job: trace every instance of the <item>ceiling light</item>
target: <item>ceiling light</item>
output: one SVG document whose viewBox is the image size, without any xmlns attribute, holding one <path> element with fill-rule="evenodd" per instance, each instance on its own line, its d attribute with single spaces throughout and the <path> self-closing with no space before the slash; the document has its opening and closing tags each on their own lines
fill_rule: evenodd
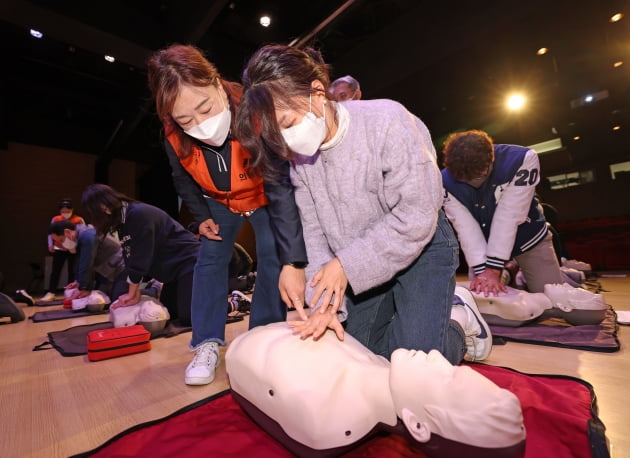
<svg viewBox="0 0 630 458">
<path fill-rule="evenodd" d="M 548 48 L 544 47 L 542 47 L 538 49 L 536 53 L 537 55 L 541 56 L 545 54 L 549 51 Z"/>
<path fill-rule="evenodd" d="M 622 66 L 623 65 L 623 61 L 617 61 L 613 63 L 614 68 L 618 68 Z"/>
<path fill-rule="evenodd" d="M 623 14 L 621 13 L 617 13 L 610 17 L 609 22 L 613 23 L 617 22 L 623 18 Z"/>
<path fill-rule="evenodd" d="M 580 140 L 581 137 L 578 135 L 577 135 L 573 137 L 573 140 L 576 141 Z"/>
<path fill-rule="evenodd" d="M 271 18 L 269 16 L 265 15 L 263 16 L 261 16 L 259 20 L 260 24 L 264 27 L 268 27 L 269 26 L 271 22 Z"/>
<path fill-rule="evenodd" d="M 525 101 L 525 97 L 520 94 L 513 94 L 508 97 L 507 104 L 507 108 L 511 110 L 519 110 L 524 107 Z"/>
<path fill-rule="evenodd" d="M 592 95 L 588 95 L 584 97 L 584 102 L 589 103 L 593 101 L 593 99 L 594 99 Z"/>
<path fill-rule="evenodd" d="M 34 37 L 39 39 L 43 38 L 43 33 L 35 29 L 30 29 L 29 34 Z"/>
<path fill-rule="evenodd" d="M 111 63 L 115 62 L 115 57 L 109 55 L 105 55 L 104 58 L 107 61 Z"/>
<path fill-rule="evenodd" d="M 620 125 L 616 125 L 612 127 L 612 130 L 617 131 L 621 129 L 621 126 Z"/>
</svg>

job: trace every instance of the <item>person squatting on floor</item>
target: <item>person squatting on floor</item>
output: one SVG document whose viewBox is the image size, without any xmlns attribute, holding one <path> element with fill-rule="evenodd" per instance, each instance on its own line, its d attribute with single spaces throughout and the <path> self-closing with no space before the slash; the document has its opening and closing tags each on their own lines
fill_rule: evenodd
<svg viewBox="0 0 630 458">
<path fill-rule="evenodd" d="M 70 295 L 65 298 L 72 300 L 87 297 L 93 289 L 97 289 L 105 293 L 113 302 L 128 290 L 126 281 L 127 277 L 120 242 L 110 234 L 99 237 L 93 225 L 78 224 L 76 225 L 67 220 L 52 223 L 49 228 L 49 234 L 55 242 L 60 243 L 71 251 L 77 254 L 78 260 L 75 281 L 69 283 L 65 288 L 76 290 Z"/>
</svg>

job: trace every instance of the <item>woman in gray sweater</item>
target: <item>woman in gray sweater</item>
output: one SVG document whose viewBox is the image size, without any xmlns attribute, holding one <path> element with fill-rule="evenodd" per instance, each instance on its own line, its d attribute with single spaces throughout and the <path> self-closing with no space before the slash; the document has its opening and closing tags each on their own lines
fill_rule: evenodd
<svg viewBox="0 0 630 458">
<path fill-rule="evenodd" d="M 298 297 L 293 303 L 303 320 L 290 323 L 302 338 L 318 338 L 328 328 L 333 328 L 341 340 L 345 330 L 374 352 L 388 358 L 398 348 L 424 350 L 438 349 L 453 365 L 459 363 L 467 351 L 473 359 L 483 359 L 490 353 L 491 337 L 470 295 L 461 299 L 451 315 L 454 301 L 455 273 L 458 263 L 458 242 L 441 209 L 443 194 L 441 177 L 430 135 L 425 125 L 400 104 L 390 100 L 352 101 L 337 104 L 327 98 L 329 81 L 328 68 L 317 51 L 269 44 L 252 55 L 243 75 L 244 93 L 237 125 L 242 142 L 252 154 L 254 162 L 273 178 L 276 157 L 292 162 L 291 177 L 302 221 L 308 257 L 306 300 L 312 312 L 307 316 Z"/>
</svg>

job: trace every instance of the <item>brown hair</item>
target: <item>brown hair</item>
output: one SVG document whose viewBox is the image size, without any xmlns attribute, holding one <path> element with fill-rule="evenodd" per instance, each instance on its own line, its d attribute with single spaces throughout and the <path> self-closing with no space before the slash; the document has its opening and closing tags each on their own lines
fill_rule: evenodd
<svg viewBox="0 0 630 458">
<path fill-rule="evenodd" d="M 240 84 L 223 80 L 215 66 L 207 60 L 203 52 L 194 46 L 176 44 L 152 54 L 148 62 L 148 81 L 149 87 L 155 100 L 157 114 L 163 124 L 165 132 L 169 133 L 174 131 L 178 136 L 183 149 L 184 157 L 190 154 L 193 141 L 172 118 L 172 110 L 182 85 L 204 87 L 221 84 L 227 94 L 233 122 L 235 118 L 235 110 L 238 106 L 242 93 L 242 88 Z"/>
<path fill-rule="evenodd" d="M 469 130 L 469 131 L 450 134 L 445 142 L 443 151 L 444 155 L 443 165 L 448 169 L 451 174 L 456 180 L 465 181 L 473 179 L 486 171 L 488 167 L 493 160 L 494 156 L 493 140 L 486 132 L 479 130 Z"/>
<path fill-rule="evenodd" d="M 104 184 L 92 184 L 86 188 L 82 195 L 81 205 L 85 212 L 88 220 L 92 224 L 100 235 L 104 235 L 115 230 L 121 222 L 122 216 L 122 208 L 124 202 L 136 202 L 134 199 Z M 111 214 L 106 213 L 105 209 L 109 210 Z"/>
<path fill-rule="evenodd" d="M 325 64 L 319 51 L 309 48 L 303 50 L 285 45 L 267 45 L 255 52 L 247 64 L 242 77 L 244 92 L 236 122 L 236 133 L 244 147 L 252 154 L 254 167 L 260 167 L 267 178 L 273 178 L 277 171 L 277 159 L 292 160 L 294 154 L 286 145 L 277 122 L 275 111 L 276 107 L 287 107 L 298 108 L 294 98 L 309 95 L 315 91 L 311 85 L 314 80 L 320 81 L 324 87 L 324 92 L 328 98 L 329 74 L 329 66 Z"/>
</svg>

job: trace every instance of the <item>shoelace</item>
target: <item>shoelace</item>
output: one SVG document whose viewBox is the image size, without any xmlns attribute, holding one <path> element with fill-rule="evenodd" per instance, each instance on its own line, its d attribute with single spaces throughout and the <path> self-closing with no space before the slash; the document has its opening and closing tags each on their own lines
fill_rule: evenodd
<svg viewBox="0 0 630 458">
<path fill-rule="evenodd" d="M 197 351 L 193 360 L 192 365 L 193 367 L 202 366 L 200 365 L 208 366 L 213 364 L 211 363 L 216 363 L 217 356 L 213 345 L 206 345 Z M 215 361 L 212 361 L 212 356 L 215 356 Z"/>
</svg>

